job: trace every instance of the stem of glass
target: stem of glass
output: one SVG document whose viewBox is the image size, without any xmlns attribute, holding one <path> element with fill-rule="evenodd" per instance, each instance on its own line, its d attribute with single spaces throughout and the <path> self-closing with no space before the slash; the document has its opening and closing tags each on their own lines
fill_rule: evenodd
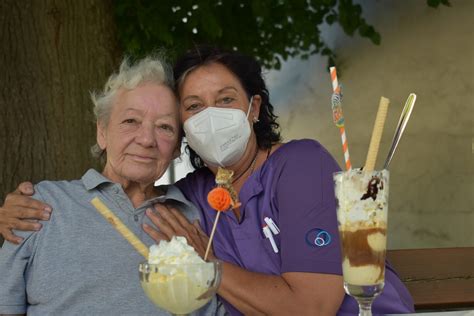
<svg viewBox="0 0 474 316">
<path fill-rule="evenodd" d="M 357 300 L 359 307 L 359 316 L 372 316 L 371 308 L 373 300 L 373 298 L 365 298 L 363 299 L 357 299 Z"/>
</svg>

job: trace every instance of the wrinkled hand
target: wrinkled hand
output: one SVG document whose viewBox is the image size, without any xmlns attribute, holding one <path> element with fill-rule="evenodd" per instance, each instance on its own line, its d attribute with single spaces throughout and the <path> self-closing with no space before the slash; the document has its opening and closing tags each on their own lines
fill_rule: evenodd
<svg viewBox="0 0 474 316">
<path fill-rule="evenodd" d="M 26 231 L 36 231 L 40 230 L 42 225 L 34 220 L 48 220 L 51 213 L 51 207 L 45 203 L 32 199 L 30 196 L 34 194 L 33 185 L 29 182 L 22 182 L 14 192 L 10 193 L 6 196 L 4 204 L 0 208 L 0 233 L 4 238 L 4 239 L 13 243 L 18 244 L 24 239 L 17 236 L 11 231 L 14 229 Z"/>
<path fill-rule="evenodd" d="M 146 212 L 147 215 L 160 231 L 157 231 L 151 226 L 144 224 L 143 228 L 150 236 L 153 239 L 158 243 L 162 240 L 169 240 L 174 236 L 182 236 L 186 238 L 189 245 L 191 245 L 202 258 L 204 258 L 205 251 L 209 240 L 209 238 L 201 228 L 198 219 L 191 224 L 188 220 L 177 208 L 167 205 L 158 203 L 154 205 L 155 212 L 149 208 Z M 215 259 L 212 249 L 208 255 L 208 260 Z"/>
</svg>

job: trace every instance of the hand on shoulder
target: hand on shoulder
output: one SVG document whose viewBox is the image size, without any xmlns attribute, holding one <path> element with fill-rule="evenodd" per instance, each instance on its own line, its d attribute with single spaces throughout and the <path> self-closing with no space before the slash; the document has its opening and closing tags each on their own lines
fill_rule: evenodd
<svg viewBox="0 0 474 316">
<path fill-rule="evenodd" d="M 48 220 L 52 210 L 50 206 L 40 201 L 36 200 L 31 197 L 34 193 L 33 183 L 28 182 L 23 182 L 18 186 L 16 190 L 8 194 L 5 199 L 4 203 L 0 208 L 0 233 L 4 239 L 12 243 L 19 244 L 24 239 L 13 234 L 13 229 L 25 231 L 37 231 L 41 229 L 41 224 L 30 220 Z"/>
</svg>

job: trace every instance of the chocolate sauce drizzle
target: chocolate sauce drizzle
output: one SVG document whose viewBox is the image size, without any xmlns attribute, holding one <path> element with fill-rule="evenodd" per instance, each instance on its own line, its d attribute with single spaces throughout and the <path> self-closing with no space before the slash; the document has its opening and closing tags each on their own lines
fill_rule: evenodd
<svg viewBox="0 0 474 316">
<path fill-rule="evenodd" d="M 373 176 L 371 180 L 369 182 L 367 187 L 367 191 L 361 198 L 361 200 L 365 200 L 369 198 L 371 198 L 375 201 L 376 200 L 379 189 L 379 184 L 380 186 L 380 190 L 383 190 L 383 182 L 379 177 L 375 176 Z"/>
</svg>

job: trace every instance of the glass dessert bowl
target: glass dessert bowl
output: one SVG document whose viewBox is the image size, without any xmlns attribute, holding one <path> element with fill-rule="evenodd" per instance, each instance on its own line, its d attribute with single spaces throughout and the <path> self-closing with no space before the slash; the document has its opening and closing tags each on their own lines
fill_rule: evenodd
<svg viewBox="0 0 474 316">
<path fill-rule="evenodd" d="M 220 283 L 222 270 L 220 261 L 215 261 L 196 263 L 167 263 L 151 264 L 145 261 L 139 265 L 139 276 L 141 285 L 145 293 L 152 302 L 157 306 L 170 312 L 175 315 L 186 315 L 200 308 L 210 301 L 214 296 Z"/>
</svg>

